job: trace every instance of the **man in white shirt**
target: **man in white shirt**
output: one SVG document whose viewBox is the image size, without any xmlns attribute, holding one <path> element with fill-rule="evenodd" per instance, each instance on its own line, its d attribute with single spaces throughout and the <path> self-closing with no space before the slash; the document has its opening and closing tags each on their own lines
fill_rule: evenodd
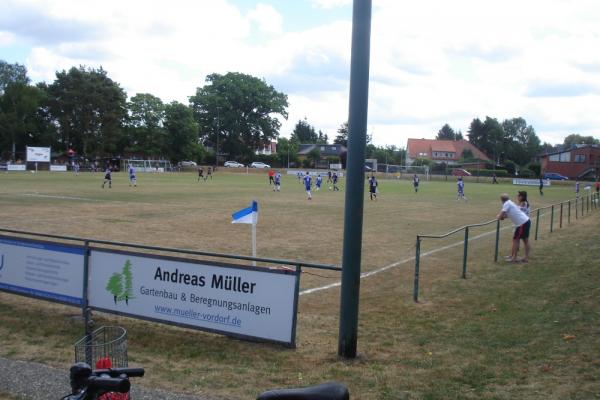
<svg viewBox="0 0 600 400">
<path fill-rule="evenodd" d="M 519 261 L 524 262 L 528 262 L 530 249 L 529 241 L 528 240 L 531 223 L 530 218 L 513 202 L 509 198 L 508 194 L 505 193 L 501 195 L 501 200 L 503 205 L 501 210 L 497 217 L 500 221 L 507 217 L 512 221 L 515 226 L 515 231 L 513 237 L 513 241 L 511 255 L 507 257 L 507 261 L 514 262 L 519 262 L 517 258 L 520 240 L 523 240 L 525 247 L 525 257 Z"/>
</svg>

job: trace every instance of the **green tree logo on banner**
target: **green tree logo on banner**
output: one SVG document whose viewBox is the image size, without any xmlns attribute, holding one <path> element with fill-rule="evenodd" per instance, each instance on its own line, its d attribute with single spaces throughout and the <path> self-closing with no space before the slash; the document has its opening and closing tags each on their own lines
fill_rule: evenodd
<svg viewBox="0 0 600 400">
<path fill-rule="evenodd" d="M 127 260 L 124 265 L 121 273 L 114 272 L 111 276 L 107 284 L 106 289 L 112 296 L 116 305 L 119 301 L 125 301 L 127 306 L 129 299 L 133 299 L 133 278 L 131 270 L 131 264 L 130 260 Z"/>
</svg>

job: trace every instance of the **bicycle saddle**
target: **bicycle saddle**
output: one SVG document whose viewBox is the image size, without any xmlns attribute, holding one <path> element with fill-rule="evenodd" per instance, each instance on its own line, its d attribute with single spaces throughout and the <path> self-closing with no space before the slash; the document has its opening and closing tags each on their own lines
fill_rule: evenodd
<svg viewBox="0 0 600 400">
<path fill-rule="evenodd" d="M 278 389 L 265 392 L 258 397 L 257 400 L 349 400 L 349 393 L 347 388 L 342 384 L 335 382 L 329 382 L 327 383 L 321 384 L 304 388 L 284 389 Z"/>
</svg>

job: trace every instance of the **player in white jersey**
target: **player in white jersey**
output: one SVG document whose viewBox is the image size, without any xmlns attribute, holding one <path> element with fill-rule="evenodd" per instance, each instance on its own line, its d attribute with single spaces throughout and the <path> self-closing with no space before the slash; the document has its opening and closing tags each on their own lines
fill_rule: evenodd
<svg viewBox="0 0 600 400">
<path fill-rule="evenodd" d="M 278 170 L 274 177 L 274 184 L 273 191 L 280 191 L 281 185 L 281 174 Z"/>
<path fill-rule="evenodd" d="M 131 165 L 130 165 L 128 170 L 129 178 L 129 184 L 130 188 L 132 186 L 137 187 L 137 183 L 136 174 L 135 168 Z"/>
<path fill-rule="evenodd" d="M 308 171 L 306 174 L 303 179 L 305 188 L 306 191 L 308 196 L 308 200 L 312 200 L 311 188 L 312 184 L 312 179 Z"/>
<path fill-rule="evenodd" d="M 462 178 L 463 177 L 459 177 L 457 183 L 457 201 L 460 200 L 464 200 L 466 203 L 468 200 L 464 193 L 464 182 Z"/>
<path fill-rule="evenodd" d="M 531 224 L 531 220 L 519 207 L 519 206 L 510 200 L 508 194 L 505 193 L 501 195 L 501 200 L 503 205 L 501 210 L 497 217 L 500 221 L 507 217 L 511 219 L 515 227 L 511 252 L 511 255 L 506 257 L 506 260 L 510 262 L 528 262 L 529 259 L 530 247 L 528 238 Z M 518 260 L 517 255 L 518 255 L 520 240 L 523 240 L 525 247 L 525 256 L 522 260 Z"/>
</svg>

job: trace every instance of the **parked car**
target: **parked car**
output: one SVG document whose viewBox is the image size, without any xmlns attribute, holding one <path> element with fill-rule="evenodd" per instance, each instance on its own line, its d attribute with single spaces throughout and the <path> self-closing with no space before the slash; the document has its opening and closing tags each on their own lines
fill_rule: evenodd
<svg viewBox="0 0 600 400">
<path fill-rule="evenodd" d="M 546 172 L 548 173 L 544 173 L 544 179 L 555 180 L 569 180 L 569 178 L 562 175 L 558 173 L 550 172 Z"/>
<path fill-rule="evenodd" d="M 252 168 L 271 168 L 271 166 L 262 162 L 252 162 L 250 166 Z"/>
<path fill-rule="evenodd" d="M 463 169 L 455 169 L 452 171 L 452 175 L 455 176 L 471 176 L 472 174 L 467 171 Z"/>
<path fill-rule="evenodd" d="M 367 165 L 365 165 L 365 172 L 372 172 L 373 170 L 373 168 Z"/>
<path fill-rule="evenodd" d="M 245 165 L 234 161 L 227 161 L 224 163 L 224 167 L 231 168 L 243 168 L 244 166 Z"/>
<path fill-rule="evenodd" d="M 193 161 L 181 161 L 180 163 L 179 161 L 179 166 L 184 167 L 197 167 L 197 163 Z"/>
</svg>

